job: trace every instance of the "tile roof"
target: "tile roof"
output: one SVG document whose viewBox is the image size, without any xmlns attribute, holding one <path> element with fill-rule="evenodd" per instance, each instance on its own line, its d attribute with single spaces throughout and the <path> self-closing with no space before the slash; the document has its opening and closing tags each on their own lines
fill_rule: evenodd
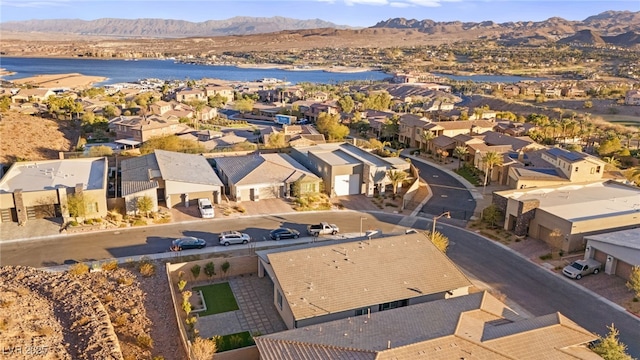
<svg viewBox="0 0 640 360">
<path fill-rule="evenodd" d="M 317 176 L 312 173 L 302 165 L 286 154 L 255 154 L 244 156 L 239 156 L 216 158 L 216 162 L 219 169 L 226 175 L 230 182 L 236 185 L 242 185 L 272 183 L 293 182 L 304 177 L 320 180 Z"/>
<path fill-rule="evenodd" d="M 284 295 L 292 310 L 295 319 L 304 319 L 337 312 L 443 292 L 469 286 L 470 282 L 452 262 L 430 242 L 423 233 L 405 235 L 331 245 L 302 250 L 284 251 L 267 255 Z M 392 266 L 396 264 L 413 264 L 410 266 Z"/>
<path fill-rule="evenodd" d="M 514 137 L 496 132 L 492 131 L 482 133 L 483 139 L 487 145 L 505 145 L 510 146 L 512 150 L 517 151 L 533 144 L 537 144 L 533 140 L 526 136 L 520 137 Z"/>
<path fill-rule="evenodd" d="M 155 150 L 155 155 L 163 180 L 180 182 L 218 186 L 223 186 L 222 182 L 215 172 L 212 167 L 204 156 L 195 154 L 190 154 L 160 150 Z"/>
<path fill-rule="evenodd" d="M 600 359 L 583 345 L 598 337 L 558 313 L 531 319 L 523 319 L 487 291 L 443 300 L 438 300 L 346 319 L 334 321 L 254 338 L 262 360 L 268 360 L 314 360 L 334 358 L 327 355 L 342 351 L 337 359 L 369 359 L 366 355 L 376 354 L 375 360 L 421 359 L 438 360 L 465 359 L 508 360 L 533 359 Z"/>
<path fill-rule="evenodd" d="M 425 126 L 424 129 L 434 129 L 451 130 L 470 129 L 473 127 L 492 129 L 495 125 L 493 122 L 485 120 L 473 120 L 471 121 L 453 121 L 433 122 Z"/>
<path fill-rule="evenodd" d="M 120 163 L 121 173 L 121 186 L 122 196 L 127 196 L 142 191 L 158 187 L 159 185 L 155 178 L 160 177 L 159 168 L 154 153 L 145 155 L 124 160 Z"/>
</svg>

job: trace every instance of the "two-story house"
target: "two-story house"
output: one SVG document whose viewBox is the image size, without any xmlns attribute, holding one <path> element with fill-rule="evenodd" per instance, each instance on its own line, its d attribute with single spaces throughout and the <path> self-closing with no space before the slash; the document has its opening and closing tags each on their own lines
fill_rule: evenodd
<svg viewBox="0 0 640 360">
<path fill-rule="evenodd" d="M 399 142 L 403 143 L 408 147 L 420 147 L 422 136 L 424 126 L 431 122 L 424 117 L 422 117 L 412 114 L 405 114 L 400 116 L 399 125 Z"/>
<path fill-rule="evenodd" d="M 180 123 L 176 120 L 172 120 L 154 115 L 145 117 L 131 116 L 122 116 L 115 118 L 110 121 L 110 127 L 114 129 L 117 140 L 124 139 L 132 140 L 139 143 L 143 143 L 153 137 L 170 135 L 185 132 L 191 130 L 188 126 Z"/>
<path fill-rule="evenodd" d="M 175 94 L 175 99 L 180 102 L 186 102 L 196 100 L 206 101 L 207 99 L 206 95 L 204 90 L 187 88 L 187 89 L 178 90 Z"/>
<path fill-rule="evenodd" d="M 234 93 L 233 88 L 229 86 L 215 85 L 207 85 L 204 90 L 206 98 L 213 97 L 217 95 L 225 99 L 225 103 L 233 102 L 234 98 Z"/>
</svg>

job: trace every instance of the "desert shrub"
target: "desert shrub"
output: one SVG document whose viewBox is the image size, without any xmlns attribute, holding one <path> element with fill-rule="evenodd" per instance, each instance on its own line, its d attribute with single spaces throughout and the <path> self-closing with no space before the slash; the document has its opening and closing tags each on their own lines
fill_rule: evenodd
<svg viewBox="0 0 640 360">
<path fill-rule="evenodd" d="M 196 264 L 197 265 L 192 266 L 191 269 L 190 269 L 195 280 L 196 279 L 197 279 L 200 273 L 201 269 L 201 267 L 200 266 Z"/>
<path fill-rule="evenodd" d="M 145 226 L 147 225 L 147 221 L 142 219 L 138 219 L 133 222 L 133 226 Z"/>
<path fill-rule="evenodd" d="M 102 302 L 106 304 L 112 302 L 114 299 L 113 295 L 109 294 L 107 294 L 102 297 Z"/>
<path fill-rule="evenodd" d="M 548 260 L 552 259 L 553 255 L 550 253 L 545 254 L 538 257 L 542 260 Z"/>
<path fill-rule="evenodd" d="M 182 292 L 186 286 L 187 284 L 188 283 L 184 280 L 180 280 L 177 285 L 179 291 Z"/>
<path fill-rule="evenodd" d="M 94 220 L 92 219 L 85 219 L 84 222 L 84 224 L 88 225 L 92 225 L 94 224 Z"/>
<path fill-rule="evenodd" d="M 7 317 L 2 317 L 4 318 L 0 319 L 0 330 L 4 331 L 8 329 L 13 323 L 12 319 Z"/>
<path fill-rule="evenodd" d="M 102 221 L 102 218 L 95 218 L 92 220 L 96 223 L 102 223 L 103 219 Z"/>
<path fill-rule="evenodd" d="M 205 274 L 209 277 L 211 277 L 215 275 L 215 267 L 213 262 L 210 262 L 205 265 L 205 270 L 204 268 Z"/>
<path fill-rule="evenodd" d="M 66 224 L 69 226 L 76 227 L 74 226 L 79 226 L 79 223 L 77 221 L 73 220 L 71 221 L 70 221 Z"/>
<path fill-rule="evenodd" d="M 118 315 L 112 322 L 114 326 L 119 327 L 128 324 L 128 315 L 127 313 L 123 313 L 119 315 Z"/>
<path fill-rule="evenodd" d="M 117 282 L 122 285 L 127 286 L 133 284 L 134 279 L 130 277 L 126 276 L 125 276 L 117 279 Z"/>
<path fill-rule="evenodd" d="M 139 335 L 136 340 L 137 340 L 137 344 L 142 348 L 147 349 L 152 349 L 153 347 L 153 340 L 148 335 L 142 334 L 144 335 Z"/>
<path fill-rule="evenodd" d="M 0 308 L 7 308 L 13 304 L 13 302 L 8 300 L 1 300 L 0 298 Z"/>
<path fill-rule="evenodd" d="M 155 273 L 155 266 L 154 264 L 149 262 L 144 262 L 146 263 L 141 264 L 139 268 L 140 273 L 144 276 L 147 277 L 153 276 Z"/>
<path fill-rule="evenodd" d="M 117 260 L 113 260 L 102 264 L 102 270 L 107 271 L 113 271 L 117 269 L 118 269 L 118 262 Z"/>
<path fill-rule="evenodd" d="M 77 263 L 71 266 L 70 265 L 69 271 L 68 269 L 69 274 L 78 276 L 79 275 L 85 274 L 89 272 L 89 267 L 87 264 L 83 263 Z"/>
<path fill-rule="evenodd" d="M 242 206 L 237 206 L 236 205 L 235 210 L 241 213 L 245 213 L 246 211 L 246 209 Z"/>
</svg>

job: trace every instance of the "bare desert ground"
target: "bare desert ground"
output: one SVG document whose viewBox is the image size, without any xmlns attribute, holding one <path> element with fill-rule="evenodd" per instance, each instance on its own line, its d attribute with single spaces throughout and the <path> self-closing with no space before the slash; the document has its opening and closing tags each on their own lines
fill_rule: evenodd
<svg viewBox="0 0 640 360">
<path fill-rule="evenodd" d="M 30 84 L 38 87 L 49 88 L 69 88 L 76 89 L 89 88 L 92 84 L 108 80 L 104 77 L 83 75 L 78 73 L 71 73 L 67 74 L 39 75 L 37 76 L 29 77 L 13 80 L 14 83 L 19 84 Z"/>
</svg>

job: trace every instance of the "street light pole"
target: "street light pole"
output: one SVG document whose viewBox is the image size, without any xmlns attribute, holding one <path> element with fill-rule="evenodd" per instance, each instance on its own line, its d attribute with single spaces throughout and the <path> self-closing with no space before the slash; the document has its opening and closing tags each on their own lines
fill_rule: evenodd
<svg viewBox="0 0 640 360">
<path fill-rule="evenodd" d="M 368 219 L 364 217 L 360 217 L 360 236 L 363 236 L 363 226 L 362 222 L 363 220 L 367 220 Z"/>
<path fill-rule="evenodd" d="M 441 217 L 445 216 L 450 219 L 451 217 L 450 212 L 448 211 L 445 212 L 437 216 L 434 216 L 432 224 L 432 230 L 430 238 L 433 243 L 436 227 L 436 223 L 437 219 L 441 218 Z"/>
</svg>

